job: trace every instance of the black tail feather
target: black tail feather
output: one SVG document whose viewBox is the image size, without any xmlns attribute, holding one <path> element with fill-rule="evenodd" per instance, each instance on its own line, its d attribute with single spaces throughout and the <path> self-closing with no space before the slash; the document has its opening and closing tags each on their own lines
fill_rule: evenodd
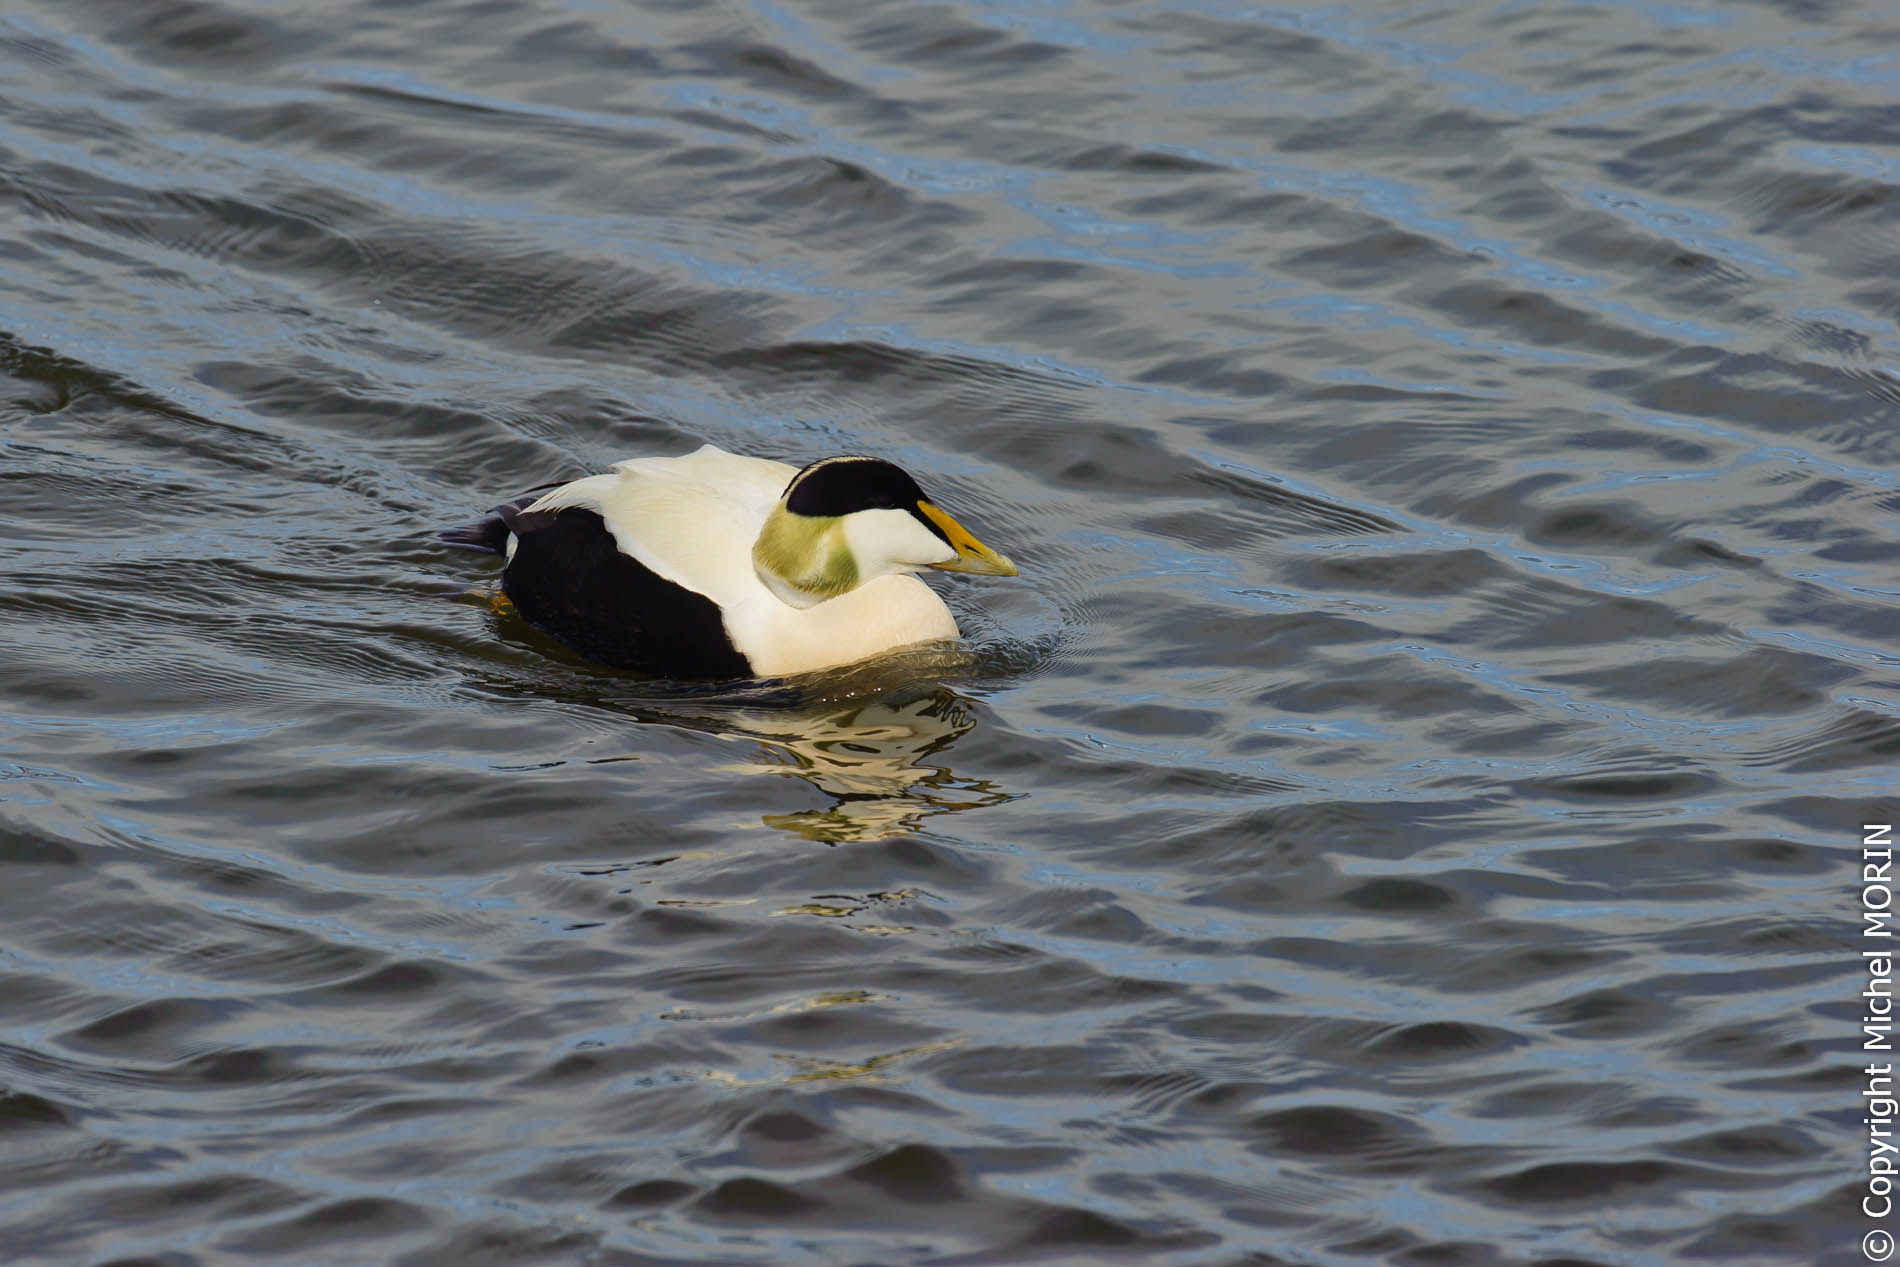
<svg viewBox="0 0 1900 1267">
<path fill-rule="evenodd" d="M 510 530 L 499 516 L 491 516 L 477 523 L 462 526 L 437 533 L 436 540 L 445 546 L 496 555 L 504 555 Z"/>
<path fill-rule="evenodd" d="M 555 481 L 532 489 L 492 509 L 482 521 L 436 533 L 436 539 L 445 546 L 501 556 L 506 553 L 508 538 L 512 532 L 529 530 L 540 525 L 542 514 L 531 517 L 535 522 L 525 522 L 521 512 L 549 490 L 563 486 L 567 481 Z"/>
</svg>

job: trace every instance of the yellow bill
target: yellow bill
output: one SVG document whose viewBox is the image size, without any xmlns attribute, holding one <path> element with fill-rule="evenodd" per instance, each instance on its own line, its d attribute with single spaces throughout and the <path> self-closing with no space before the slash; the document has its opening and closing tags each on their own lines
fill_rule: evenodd
<svg viewBox="0 0 1900 1267">
<path fill-rule="evenodd" d="M 986 547 L 950 515 L 928 501 L 918 502 L 918 511 L 939 529 L 957 552 L 957 557 L 949 561 L 929 565 L 942 570 L 978 574 L 1004 576 L 1018 576 L 1018 569 L 1008 558 Z"/>
</svg>

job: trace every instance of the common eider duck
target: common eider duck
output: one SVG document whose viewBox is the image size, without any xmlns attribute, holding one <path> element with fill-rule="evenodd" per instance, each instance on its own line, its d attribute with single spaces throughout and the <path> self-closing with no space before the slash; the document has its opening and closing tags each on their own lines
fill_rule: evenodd
<svg viewBox="0 0 1900 1267">
<path fill-rule="evenodd" d="M 787 676 L 851 664 L 902 646 L 959 637 L 958 625 L 941 598 L 912 574 L 926 568 L 1013 577 L 1018 569 L 932 502 L 909 474 L 889 461 L 857 454 L 827 458 L 802 467 L 729 453 L 709 444 L 683 457 L 622 460 L 607 473 L 540 487 L 495 508 L 484 522 L 441 535 L 445 543 L 504 556 L 502 591 L 529 622 L 595 661 L 670 677 L 710 679 Z"/>
</svg>

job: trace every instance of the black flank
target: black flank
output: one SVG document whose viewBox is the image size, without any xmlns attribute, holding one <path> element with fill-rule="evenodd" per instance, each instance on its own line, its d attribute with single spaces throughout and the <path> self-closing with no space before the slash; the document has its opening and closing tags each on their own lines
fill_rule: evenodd
<svg viewBox="0 0 1900 1267">
<path fill-rule="evenodd" d="M 520 500 L 497 509 L 500 517 L 518 536 L 516 554 L 503 573 L 503 590 L 529 622 L 597 662 L 672 677 L 727 680 L 752 676 L 750 663 L 732 646 L 716 603 L 660 576 L 621 551 L 599 515 L 592 510 L 570 507 L 551 514 L 520 515 Z"/>
</svg>

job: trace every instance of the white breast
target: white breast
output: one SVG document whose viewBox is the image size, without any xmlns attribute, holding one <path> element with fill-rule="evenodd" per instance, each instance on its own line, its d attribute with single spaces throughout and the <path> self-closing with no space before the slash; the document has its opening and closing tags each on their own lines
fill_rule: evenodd
<svg viewBox="0 0 1900 1267">
<path fill-rule="evenodd" d="M 725 624 L 734 645 L 762 676 L 774 676 L 808 672 L 853 663 L 909 644 L 958 638 L 960 630 L 948 608 L 929 586 L 914 576 L 894 574 L 876 578 L 841 596 L 805 609 L 791 608 L 755 581 L 757 598 L 724 609 Z"/>
</svg>

